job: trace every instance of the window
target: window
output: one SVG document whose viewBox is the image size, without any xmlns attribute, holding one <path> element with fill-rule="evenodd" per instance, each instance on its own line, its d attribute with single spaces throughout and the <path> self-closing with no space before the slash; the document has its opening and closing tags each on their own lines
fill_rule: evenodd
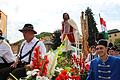
<svg viewBox="0 0 120 80">
<path fill-rule="evenodd" d="M 108 36 L 111 37 L 111 35 Z"/>
</svg>

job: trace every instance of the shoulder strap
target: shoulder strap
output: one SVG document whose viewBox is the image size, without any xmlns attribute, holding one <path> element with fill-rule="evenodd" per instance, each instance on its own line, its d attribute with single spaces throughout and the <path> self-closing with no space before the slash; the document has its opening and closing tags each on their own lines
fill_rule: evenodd
<svg viewBox="0 0 120 80">
<path fill-rule="evenodd" d="M 90 57 L 91 59 L 90 60 L 94 59 L 93 58 L 92 52 L 91 54 L 90 52 Z"/>
<path fill-rule="evenodd" d="M 28 53 L 30 53 L 29 58 L 28 64 L 29 62 L 30 64 L 32 52 L 39 41 L 39 39 L 32 48 L 31 50 L 32 51 Z"/>
<path fill-rule="evenodd" d="M 1 57 L 4 62 L 5 63 L 9 63 L 2 57 Z"/>
<path fill-rule="evenodd" d="M 26 43 L 24 43 L 20 51 L 20 58 L 19 59 L 21 63 L 22 52 L 23 48 L 25 44 Z"/>
<path fill-rule="evenodd" d="M 37 44 L 39 41 L 37 41 L 30 51 L 24 55 L 19 58 L 22 59 L 28 55 L 28 54 L 32 55 L 31 54 L 34 48 Z M 22 49 L 20 53 L 21 55 L 22 51 Z"/>
</svg>

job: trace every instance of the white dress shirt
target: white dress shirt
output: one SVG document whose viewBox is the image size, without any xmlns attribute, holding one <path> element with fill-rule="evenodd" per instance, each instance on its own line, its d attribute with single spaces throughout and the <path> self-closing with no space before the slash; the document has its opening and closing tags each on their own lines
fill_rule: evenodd
<svg viewBox="0 0 120 80">
<path fill-rule="evenodd" d="M 96 51 L 95 53 L 90 53 L 88 54 L 86 59 L 85 62 L 89 62 L 93 59 L 97 57 Z M 95 57 L 91 59 L 91 56 L 94 56 Z M 92 54 L 93 55 L 91 55 L 91 54 Z"/>
<path fill-rule="evenodd" d="M 14 56 L 11 48 L 9 44 L 4 40 L 0 40 L 0 57 L 3 57 L 7 62 L 7 63 L 11 63 L 11 62 L 15 61 L 15 57 Z M 5 63 L 2 58 L 0 58 L 0 63 Z"/>
<path fill-rule="evenodd" d="M 23 53 L 21 54 L 22 57 L 23 55 L 27 54 L 32 48 L 38 40 L 40 40 L 35 37 L 31 40 L 31 42 L 28 43 L 26 40 L 21 45 L 18 56 L 20 57 L 20 51 L 21 51 L 22 46 L 23 46 L 22 52 L 21 53 Z M 43 44 L 43 42 L 39 41 L 35 47 L 40 46 L 40 51 L 42 55 L 45 55 L 46 51 L 45 45 Z M 29 55 L 28 55 L 22 59 L 21 59 L 22 62 L 29 62 Z M 33 56 L 33 52 L 32 52 L 32 56 Z M 24 45 L 24 46 L 23 45 Z"/>
</svg>

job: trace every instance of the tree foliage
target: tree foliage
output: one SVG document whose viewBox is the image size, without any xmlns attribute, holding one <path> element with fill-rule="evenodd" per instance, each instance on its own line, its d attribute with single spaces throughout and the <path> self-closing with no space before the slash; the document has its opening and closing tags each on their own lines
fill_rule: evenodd
<svg viewBox="0 0 120 80">
<path fill-rule="evenodd" d="M 47 36 L 51 36 L 53 34 L 49 32 L 43 32 L 41 33 L 36 35 L 36 38 L 40 39 L 41 38 Z"/>
<path fill-rule="evenodd" d="M 43 32 L 34 36 L 38 39 L 39 39 L 46 36 L 51 36 L 53 34 L 48 32 L 47 32 Z M 20 40 L 16 42 L 11 44 L 12 45 L 20 44 L 25 40 L 23 39 L 21 40 Z"/>
<path fill-rule="evenodd" d="M 116 39 L 115 38 L 114 46 L 115 44 L 118 48 L 119 50 L 120 48 L 120 38 Z"/>
<path fill-rule="evenodd" d="M 53 42 L 52 48 L 53 50 L 57 49 L 57 47 L 61 45 L 61 39 L 60 38 L 61 34 L 61 30 L 57 30 L 53 32 L 53 37 L 52 44 Z"/>
<path fill-rule="evenodd" d="M 88 16 L 88 33 L 89 35 L 88 40 L 89 46 L 91 46 L 95 44 L 96 39 L 98 32 L 98 30 L 96 26 L 96 23 L 93 16 L 94 15 L 92 11 L 88 6 L 85 12 L 85 15 Z"/>
</svg>

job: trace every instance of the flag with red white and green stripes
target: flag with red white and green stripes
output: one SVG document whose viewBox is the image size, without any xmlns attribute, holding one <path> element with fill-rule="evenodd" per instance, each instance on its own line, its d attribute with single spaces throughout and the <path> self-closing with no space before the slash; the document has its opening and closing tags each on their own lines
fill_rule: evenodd
<svg viewBox="0 0 120 80">
<path fill-rule="evenodd" d="M 107 30 L 106 23 L 104 19 L 100 17 L 100 22 L 103 35 L 105 39 L 108 39 L 108 34 Z"/>
</svg>

